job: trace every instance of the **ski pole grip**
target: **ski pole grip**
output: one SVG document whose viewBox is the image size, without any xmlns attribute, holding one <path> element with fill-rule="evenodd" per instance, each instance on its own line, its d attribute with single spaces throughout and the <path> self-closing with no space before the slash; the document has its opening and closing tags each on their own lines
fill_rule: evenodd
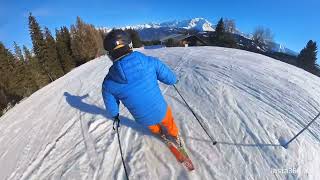
<svg viewBox="0 0 320 180">
<path fill-rule="evenodd" d="M 120 123 L 119 114 L 118 114 L 114 117 L 113 118 L 114 122 L 113 123 L 113 130 L 115 130 L 115 124 L 116 122 L 116 127 L 119 128 L 120 127 Z"/>
</svg>

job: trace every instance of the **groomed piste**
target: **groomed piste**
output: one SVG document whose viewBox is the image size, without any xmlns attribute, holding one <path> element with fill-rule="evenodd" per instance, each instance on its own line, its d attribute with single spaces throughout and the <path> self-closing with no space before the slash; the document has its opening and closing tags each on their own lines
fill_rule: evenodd
<svg viewBox="0 0 320 180">
<path fill-rule="evenodd" d="M 298 68 L 264 56 L 246 51 L 215 47 L 190 47 L 183 48 L 136 49 L 146 54 L 160 58 L 172 68 L 180 79 L 177 87 L 210 134 L 218 141 L 217 145 L 213 146 L 210 140 L 174 88 L 161 84 L 164 96 L 171 107 L 190 156 L 196 169 L 191 172 L 186 171 L 171 154 L 165 144 L 140 125 L 135 123 L 129 112 L 121 105 L 120 116 L 121 120 L 120 135 L 124 156 L 130 179 L 231 179 L 316 179 L 320 177 L 320 118 L 285 149 L 280 145 L 289 140 L 312 120 L 320 112 L 320 78 Z M 113 121 L 107 118 L 101 94 L 101 84 L 112 63 L 107 56 L 102 56 L 81 66 L 36 92 L 28 98 L 22 101 L 0 118 L 0 179 L 124 179 L 125 175 L 120 156 L 116 133 L 112 128 Z"/>
</svg>

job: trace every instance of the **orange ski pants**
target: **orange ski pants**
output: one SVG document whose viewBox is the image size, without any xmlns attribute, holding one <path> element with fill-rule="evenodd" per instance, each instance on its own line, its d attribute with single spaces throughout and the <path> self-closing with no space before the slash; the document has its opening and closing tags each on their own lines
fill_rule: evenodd
<svg viewBox="0 0 320 180">
<path fill-rule="evenodd" d="M 149 126 L 148 127 L 152 133 L 156 134 L 160 134 L 162 131 L 161 126 L 163 126 L 167 131 L 167 132 L 170 136 L 177 137 L 178 135 L 178 129 L 174 121 L 174 119 L 172 113 L 171 108 L 168 106 L 166 114 L 164 118 L 160 123 L 155 125 Z"/>
</svg>

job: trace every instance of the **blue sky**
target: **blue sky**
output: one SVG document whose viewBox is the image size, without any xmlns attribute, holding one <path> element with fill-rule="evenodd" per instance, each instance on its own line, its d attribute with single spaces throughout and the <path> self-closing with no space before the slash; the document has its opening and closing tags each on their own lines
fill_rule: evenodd
<svg viewBox="0 0 320 180">
<path fill-rule="evenodd" d="M 220 17 L 234 19 L 238 28 L 245 33 L 251 33 L 256 26 L 264 26 L 270 28 L 274 34 L 276 42 L 281 43 L 293 50 L 299 52 L 306 44 L 309 39 L 316 40 L 320 45 L 320 1 L 316 0 L 275 0 L 263 1 L 253 0 L 215 1 L 211 0 L 193 1 L 185 0 L 181 1 L 165 0 L 144 0 L 136 1 L 132 0 L 128 1 L 124 0 L 118 1 L 99 0 L 95 1 L 76 0 L 69 0 L 65 1 L 61 0 L 52 1 L 38 0 L 29 1 L 7 0 L 0 0 L 0 41 L 4 42 L 7 47 L 11 48 L 14 40 L 20 45 L 24 44 L 31 48 L 31 42 L 28 30 L 28 13 L 32 12 L 42 27 L 46 26 L 54 33 L 54 29 L 64 25 L 69 27 L 75 22 L 76 16 L 79 16 L 85 21 L 98 26 L 116 27 L 151 22 L 159 22 L 178 19 L 177 20 L 199 17 L 203 17 L 215 24 Z"/>
</svg>

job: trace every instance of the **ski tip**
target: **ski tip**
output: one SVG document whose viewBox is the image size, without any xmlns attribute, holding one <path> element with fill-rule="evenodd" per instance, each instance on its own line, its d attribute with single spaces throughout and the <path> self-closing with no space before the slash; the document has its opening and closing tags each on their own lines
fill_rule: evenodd
<svg viewBox="0 0 320 180">
<path fill-rule="evenodd" d="M 213 145 L 216 145 L 217 143 L 217 141 L 215 141 L 214 140 Z"/>
</svg>

